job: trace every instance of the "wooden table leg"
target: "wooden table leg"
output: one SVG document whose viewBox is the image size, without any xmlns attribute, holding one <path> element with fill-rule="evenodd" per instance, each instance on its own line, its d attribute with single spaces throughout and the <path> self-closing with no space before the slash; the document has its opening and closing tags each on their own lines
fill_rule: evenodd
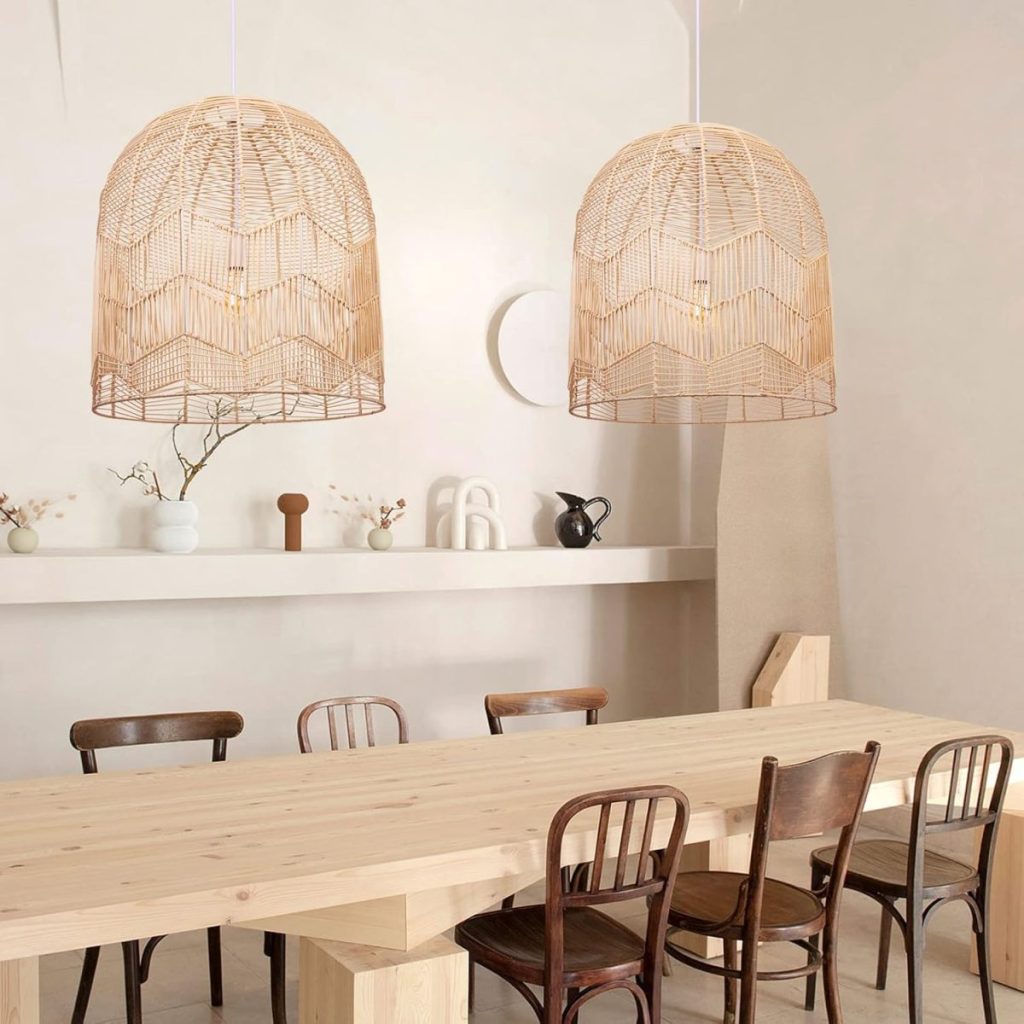
<svg viewBox="0 0 1024 1024">
<path fill-rule="evenodd" d="M 38 1024 L 40 1018 L 39 991 L 38 958 L 34 957 L 0 962 L 0 1024 Z"/>
<path fill-rule="evenodd" d="M 993 981 L 1024 991 L 1024 786 L 1015 785 L 1010 788 L 997 839 L 992 874 L 990 880 L 988 927 Z M 972 942 L 970 965 L 972 972 L 978 973 L 977 950 Z"/>
<path fill-rule="evenodd" d="M 465 1024 L 468 1018 L 468 957 L 465 951 L 443 937 L 433 939 L 408 952 L 304 937 L 300 941 L 299 1024 Z"/>
</svg>

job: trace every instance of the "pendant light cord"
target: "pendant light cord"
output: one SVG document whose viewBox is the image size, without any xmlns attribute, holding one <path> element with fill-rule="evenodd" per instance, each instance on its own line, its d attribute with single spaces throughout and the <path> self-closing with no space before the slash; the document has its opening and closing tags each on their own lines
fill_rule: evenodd
<svg viewBox="0 0 1024 1024">
<path fill-rule="evenodd" d="M 231 29 L 230 33 L 231 43 L 231 59 L 230 63 L 231 71 L 231 95 L 237 95 L 237 0 L 231 0 Z"/>
<path fill-rule="evenodd" d="M 701 0 L 695 0 L 695 17 L 694 22 L 695 44 L 694 51 L 695 55 L 694 64 L 694 117 L 695 123 L 700 123 L 701 119 Z"/>
</svg>

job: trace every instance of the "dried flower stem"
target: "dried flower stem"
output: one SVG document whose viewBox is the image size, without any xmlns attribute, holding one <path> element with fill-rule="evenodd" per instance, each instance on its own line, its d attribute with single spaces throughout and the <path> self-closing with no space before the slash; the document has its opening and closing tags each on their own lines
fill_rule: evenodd
<svg viewBox="0 0 1024 1024">
<path fill-rule="evenodd" d="M 400 498 L 392 505 L 383 503 L 375 508 L 373 496 L 368 494 L 365 505 L 358 497 L 341 494 L 335 484 L 330 484 L 329 489 L 335 492 L 342 502 L 354 504 L 359 517 L 372 523 L 378 529 L 389 530 L 391 526 L 405 515 L 406 502 L 405 498 Z M 341 510 L 333 509 L 334 514 L 341 514 Z"/>
<path fill-rule="evenodd" d="M 26 528 L 46 517 L 62 500 L 73 501 L 77 499 L 77 494 L 69 494 L 63 499 L 38 499 L 30 498 L 26 501 L 18 505 L 12 503 L 6 492 L 0 492 L 0 516 L 15 527 Z M 64 512 L 54 512 L 55 518 L 63 518 Z"/>
</svg>

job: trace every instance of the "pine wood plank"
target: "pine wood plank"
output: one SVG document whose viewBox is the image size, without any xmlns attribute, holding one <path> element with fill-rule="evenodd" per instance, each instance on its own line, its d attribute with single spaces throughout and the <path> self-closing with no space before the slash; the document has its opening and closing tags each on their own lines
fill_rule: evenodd
<svg viewBox="0 0 1024 1024">
<path fill-rule="evenodd" d="M 1002 820 L 999 827 L 992 873 L 989 915 L 990 953 L 993 977 L 996 982 L 1024 991 L 1024 786 L 1018 785 L 1010 788 L 1007 796 Z M 978 974 L 977 952 L 972 942 L 970 956 L 970 968 L 973 973 Z"/>
<path fill-rule="evenodd" d="M 535 873 L 453 885 L 425 891 L 269 918 L 235 922 L 237 926 L 260 931 L 266 930 L 319 939 L 356 943 L 405 951 L 411 950 L 470 916 L 495 905 L 507 896 L 522 890 L 543 877 Z"/>
<path fill-rule="evenodd" d="M 752 688 L 752 704 L 755 708 L 819 702 L 828 699 L 830 636 L 812 636 L 796 633 L 781 633 Z"/>
<path fill-rule="evenodd" d="M 0 962 L 0 1024 L 38 1024 L 40 1016 L 38 958 L 32 958 Z"/>
<path fill-rule="evenodd" d="M 369 946 L 307 939 L 300 942 L 299 1024 L 465 1024 L 468 1018 L 468 957 L 466 952 L 447 939 L 437 938 L 410 953 L 379 949 Z"/>
<path fill-rule="evenodd" d="M 879 739 L 883 749 L 870 807 L 908 803 L 919 758 L 934 742 L 982 730 L 979 726 L 837 701 L 796 707 L 760 709 L 470 739 L 191 766 L 186 768 L 10 782 L 0 787 L 0 957 L 11 959 L 136 937 L 296 913 L 541 871 L 547 825 L 558 806 L 582 788 L 669 783 L 687 791 L 694 811 L 688 839 L 696 843 L 750 831 L 761 755 L 771 753 L 787 763 Z M 566 848 L 566 862 L 583 859 L 593 824 L 582 820 Z M 1012 736 L 1024 751 L 1024 735 Z"/>
</svg>

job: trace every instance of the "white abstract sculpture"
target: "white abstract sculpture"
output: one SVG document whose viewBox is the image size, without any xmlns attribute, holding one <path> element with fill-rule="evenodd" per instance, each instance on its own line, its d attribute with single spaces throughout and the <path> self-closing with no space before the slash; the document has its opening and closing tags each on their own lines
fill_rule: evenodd
<svg viewBox="0 0 1024 1024">
<path fill-rule="evenodd" d="M 485 550 L 489 547 L 495 550 L 507 550 L 506 532 L 500 516 L 500 499 L 495 485 L 485 478 L 476 476 L 461 481 L 455 488 L 451 508 L 440 517 L 436 528 L 435 542 L 437 547 L 449 547 L 453 550 Z M 486 503 L 468 500 L 474 490 L 481 492 Z"/>
</svg>

